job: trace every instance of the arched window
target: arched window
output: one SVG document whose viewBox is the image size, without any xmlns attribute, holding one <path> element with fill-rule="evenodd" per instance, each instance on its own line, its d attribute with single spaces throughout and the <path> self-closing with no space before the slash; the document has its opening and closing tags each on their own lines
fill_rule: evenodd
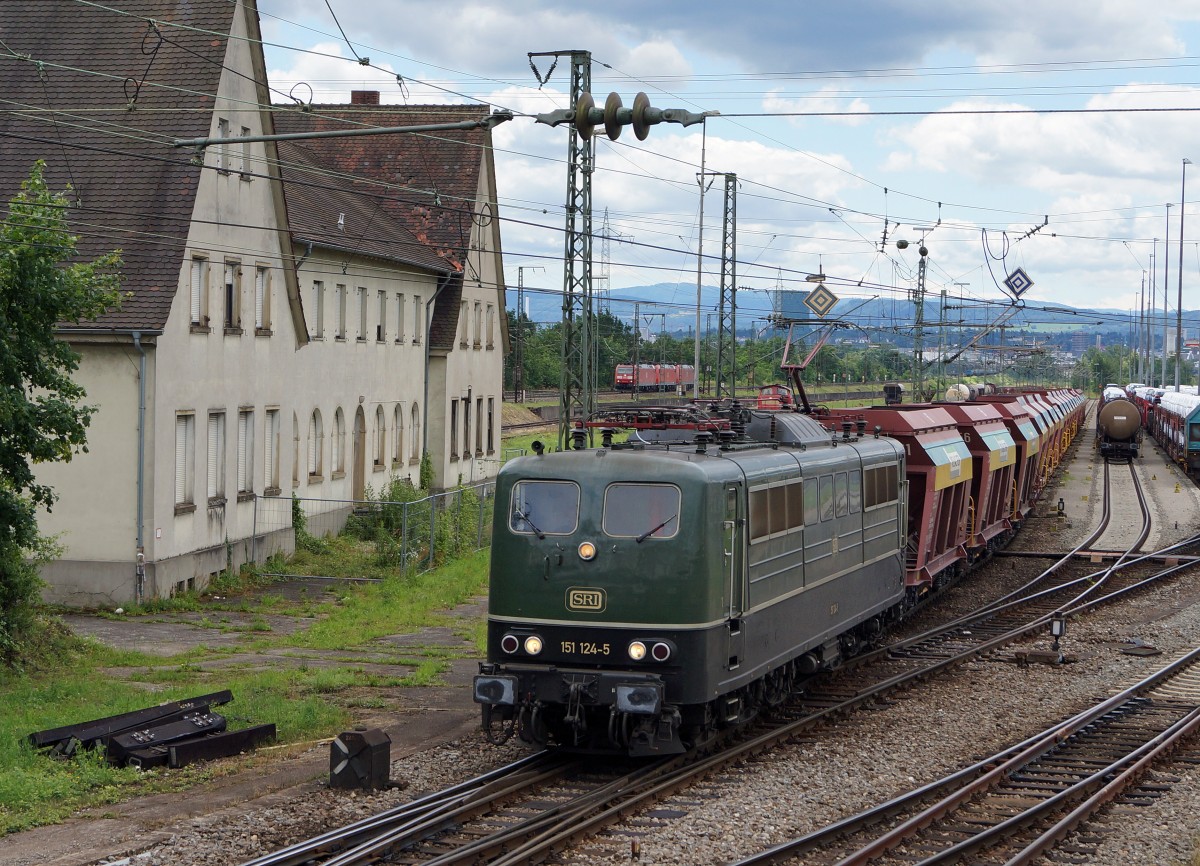
<svg viewBox="0 0 1200 866">
<path fill-rule="evenodd" d="M 420 450 L 421 430 L 419 420 L 419 410 L 417 405 L 414 401 L 411 411 L 410 436 L 411 443 L 410 448 L 410 460 L 416 463 L 420 458 Z"/>
<path fill-rule="evenodd" d="M 335 426 L 332 444 L 332 472 L 345 473 L 345 423 L 343 410 L 339 407 L 335 413 Z"/>
<path fill-rule="evenodd" d="M 308 473 L 310 477 L 317 477 L 322 476 L 323 430 L 321 414 L 319 409 L 314 409 L 310 419 L 308 439 Z"/>
<path fill-rule="evenodd" d="M 397 404 L 394 408 L 394 430 L 393 463 L 400 464 L 404 459 L 403 436 L 403 419 L 402 404 Z"/>
<path fill-rule="evenodd" d="M 385 414 L 382 406 L 377 406 L 375 417 L 375 455 L 374 462 L 377 467 L 384 467 L 386 456 L 386 429 Z"/>
</svg>

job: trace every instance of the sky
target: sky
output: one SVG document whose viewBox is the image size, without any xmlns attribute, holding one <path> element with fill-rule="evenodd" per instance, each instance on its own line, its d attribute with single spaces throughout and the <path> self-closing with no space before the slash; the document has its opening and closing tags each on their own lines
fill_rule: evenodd
<svg viewBox="0 0 1200 866">
<path fill-rule="evenodd" d="M 477 102 L 517 113 L 493 132 L 507 284 L 561 292 L 568 131 L 533 122 L 533 115 L 569 105 L 569 59 L 528 58 L 530 51 L 590 50 L 592 91 L 598 104 L 615 91 L 627 107 L 643 91 L 654 107 L 712 113 L 701 125 L 658 124 L 642 142 L 627 127 L 616 142 L 598 135 L 593 186 L 594 232 L 610 227 L 606 286 L 615 315 L 632 315 L 621 293 L 629 287 L 671 283 L 654 298 L 665 312 L 696 306 L 697 246 L 704 249 L 701 280 L 718 285 L 726 181 L 717 175 L 702 197 L 699 171 L 736 175 L 736 279 L 742 316 L 767 315 L 772 291 L 812 289 L 806 276 L 821 273 L 844 311 L 858 299 L 902 297 L 914 286 L 921 241 L 928 251 L 927 290 L 984 302 L 1004 301 L 1003 279 L 1020 267 L 1034 283 L 1022 297 L 1027 306 L 1067 305 L 1137 311 L 1151 294 L 1175 311 L 1182 254 L 1183 308 L 1200 310 L 1200 176 L 1182 162 L 1200 154 L 1200 0 L 1096 0 L 933 2 L 918 4 L 871 0 L 824 4 L 748 0 L 740 4 L 704 0 L 570 5 L 537 0 L 259 0 L 269 75 L 278 101 L 348 102 L 350 89 L 378 89 L 385 103 Z M 601 241 L 596 240 L 594 274 L 605 276 Z"/>
</svg>

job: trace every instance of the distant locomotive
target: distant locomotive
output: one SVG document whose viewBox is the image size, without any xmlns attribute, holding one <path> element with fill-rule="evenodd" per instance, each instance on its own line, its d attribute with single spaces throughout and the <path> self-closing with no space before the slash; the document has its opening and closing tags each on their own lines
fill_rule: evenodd
<svg viewBox="0 0 1200 866">
<path fill-rule="evenodd" d="M 678 391 L 682 393 L 695 390 L 695 369 L 692 365 L 632 364 L 620 364 L 615 367 L 614 378 L 614 388 L 618 391 L 643 392 L 667 392 Z"/>
<path fill-rule="evenodd" d="M 673 754 L 784 700 L 804 679 L 867 648 L 930 591 L 944 585 L 1007 538 L 1023 521 L 1081 421 L 1085 404 L 1078 392 L 1042 390 L 1000 394 L 952 406 L 922 405 L 802 412 L 748 410 L 740 406 L 612 409 L 588 421 L 601 429 L 602 448 L 586 449 L 583 429 L 570 450 L 525 457 L 506 463 L 497 480 L 488 612 L 487 658 L 473 684 L 485 730 L 557 747 L 642 755 Z M 614 443 L 617 428 L 635 428 L 627 444 Z"/>
<path fill-rule="evenodd" d="M 1129 459 L 1137 458 L 1142 434 L 1142 416 L 1138 408 L 1122 388 L 1115 386 L 1107 386 L 1102 393 L 1102 401 L 1097 413 L 1097 441 L 1101 455 L 1107 459 Z"/>
</svg>

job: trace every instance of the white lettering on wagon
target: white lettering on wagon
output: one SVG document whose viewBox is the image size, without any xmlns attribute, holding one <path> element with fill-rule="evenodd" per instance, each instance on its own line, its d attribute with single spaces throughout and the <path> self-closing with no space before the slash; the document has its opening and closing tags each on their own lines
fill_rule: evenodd
<svg viewBox="0 0 1200 866">
<path fill-rule="evenodd" d="M 949 465 L 950 477 L 954 478 L 960 476 L 961 472 L 961 457 L 956 449 L 947 446 L 943 449 L 945 454 L 948 459 Z"/>
</svg>

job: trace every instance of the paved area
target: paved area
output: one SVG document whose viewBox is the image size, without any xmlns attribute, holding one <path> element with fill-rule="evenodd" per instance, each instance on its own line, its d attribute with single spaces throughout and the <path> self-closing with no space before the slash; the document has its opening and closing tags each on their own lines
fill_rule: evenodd
<svg viewBox="0 0 1200 866">
<path fill-rule="evenodd" d="M 1171 462 L 1153 439 L 1147 436 L 1143 440 L 1140 457 L 1132 464 L 1157 516 L 1143 550 L 1154 550 L 1195 533 L 1200 527 L 1200 488 L 1176 465 Z M 1096 461 L 1094 412 L 1089 414 L 1078 445 L 1070 462 L 1060 473 L 1053 501 L 1048 500 L 1039 508 L 1042 514 L 1050 516 L 1057 507 L 1057 500 L 1062 499 L 1065 517 L 1061 522 L 1061 548 L 1069 548 L 1086 538 L 1098 521 L 1102 504 L 1103 464 Z M 1129 468 L 1121 463 L 1110 464 L 1110 482 L 1113 490 L 1109 528 L 1094 546 L 1100 550 L 1123 550 L 1134 541 L 1142 526 L 1142 518 L 1136 504 Z M 1162 514 L 1170 515 L 1168 520 L 1161 519 Z"/>
</svg>

